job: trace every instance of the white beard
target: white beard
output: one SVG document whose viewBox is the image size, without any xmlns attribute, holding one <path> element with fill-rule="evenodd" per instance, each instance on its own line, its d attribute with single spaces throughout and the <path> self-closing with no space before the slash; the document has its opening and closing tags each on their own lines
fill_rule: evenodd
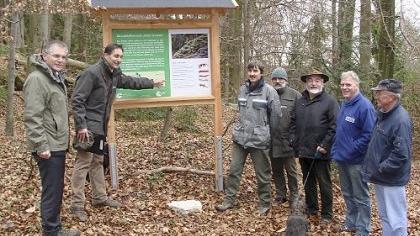
<svg viewBox="0 0 420 236">
<path fill-rule="evenodd" d="M 321 90 L 323 89 L 322 86 L 321 88 L 307 88 L 307 91 L 312 94 L 317 94 L 323 91 Z"/>
</svg>

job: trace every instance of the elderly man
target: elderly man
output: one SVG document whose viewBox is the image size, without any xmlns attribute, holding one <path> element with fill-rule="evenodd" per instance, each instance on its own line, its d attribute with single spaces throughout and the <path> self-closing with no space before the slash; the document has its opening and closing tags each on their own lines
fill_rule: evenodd
<svg viewBox="0 0 420 236">
<path fill-rule="evenodd" d="M 277 93 L 274 88 L 265 82 L 262 76 L 264 67 L 259 64 L 252 63 L 247 66 L 248 72 L 248 80 L 241 86 L 238 99 L 239 111 L 239 122 L 236 123 L 233 129 L 233 138 L 232 159 L 229 174 L 227 180 L 224 200 L 222 204 L 216 206 L 216 211 L 224 211 L 233 207 L 240 184 L 242 174 L 247 156 L 250 155 L 253 163 L 257 180 L 259 200 L 258 214 L 265 215 L 269 212 L 271 204 L 271 189 L 270 185 L 271 175 L 271 169 L 269 155 L 269 150 L 271 142 L 270 133 L 273 127 L 278 126 L 279 118 L 281 117 L 280 102 Z"/>
<path fill-rule="evenodd" d="M 317 183 L 320 189 L 322 206 L 321 213 L 322 218 L 321 223 L 329 223 L 333 217 L 332 206 L 332 185 L 330 173 L 330 159 L 329 154 L 331 145 L 335 134 L 336 122 L 336 117 L 339 107 L 337 101 L 324 91 L 324 84 L 329 80 L 328 76 L 317 70 L 314 70 L 300 78 L 305 84 L 305 90 L 302 94 L 301 98 L 297 100 L 294 110 L 292 114 L 290 131 L 291 139 L 291 144 L 294 148 L 295 154 L 299 159 L 303 175 L 305 195 L 305 199 L 308 215 L 317 215 L 319 209 L 318 204 L 318 196 Z"/>
<path fill-rule="evenodd" d="M 360 80 L 357 74 L 352 71 L 342 72 L 340 86 L 342 94 L 345 100 L 342 104 L 337 120 L 337 125 L 335 137 L 331 152 L 331 157 L 337 164 L 341 185 L 341 189 L 345 202 L 347 208 L 345 222 L 343 226 L 341 226 L 340 231 L 356 232 L 356 235 L 363 236 L 368 235 L 370 230 L 370 222 L 371 208 L 368 184 L 362 180 L 361 170 L 371 135 L 376 119 L 375 109 L 370 101 L 360 93 L 359 88 Z"/>
<path fill-rule="evenodd" d="M 42 223 L 43 235 L 80 235 L 79 230 L 69 229 L 63 229 L 60 218 L 60 214 L 63 194 L 66 152 L 68 149 L 69 132 L 67 102 L 67 92 L 64 80 L 63 70 L 65 69 L 68 53 L 68 47 L 64 42 L 58 41 L 50 41 L 44 48 L 41 54 L 32 55 L 29 60 L 33 70 L 29 75 L 25 82 L 23 89 L 25 101 L 24 104 L 24 120 L 29 148 L 38 165 L 42 188 L 41 201 L 40 207 Z"/>
<path fill-rule="evenodd" d="M 283 67 L 279 67 L 274 69 L 271 76 L 272 83 L 278 94 L 281 102 L 282 117 L 279 126 L 273 127 L 272 132 L 272 145 L 270 155 L 273 179 L 276 189 L 276 193 L 275 200 L 280 203 L 283 203 L 289 200 L 289 205 L 292 205 L 298 197 L 298 185 L 296 163 L 293 150 L 289 144 L 290 115 L 295 105 L 295 101 L 301 97 L 301 93 L 288 86 L 288 76 L 286 71 Z M 289 195 L 287 199 L 287 192 L 285 176 L 285 170 L 287 174 L 287 183 L 289 190 Z"/>
<path fill-rule="evenodd" d="M 386 79 L 379 82 L 377 86 L 372 88 L 377 105 L 378 113 L 378 118 L 368 148 L 362 172 L 365 180 L 375 184 L 375 189 L 377 206 L 382 226 L 383 235 L 388 236 L 403 236 L 407 235 L 407 212 L 406 189 L 409 179 L 411 170 L 412 140 L 412 133 L 413 129 L 412 122 L 407 111 L 400 105 L 400 99 L 402 90 L 402 86 L 400 81 L 393 79 Z"/>
</svg>

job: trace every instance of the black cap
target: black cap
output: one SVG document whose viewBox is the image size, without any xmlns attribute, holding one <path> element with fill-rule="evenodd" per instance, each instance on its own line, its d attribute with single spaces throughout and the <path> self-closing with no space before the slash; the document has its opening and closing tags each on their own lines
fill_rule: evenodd
<svg viewBox="0 0 420 236">
<path fill-rule="evenodd" d="M 402 92 L 402 85 L 400 81 L 395 79 L 383 79 L 385 80 L 381 80 L 376 87 L 372 88 L 371 89 L 371 90 L 378 91 L 388 91 L 399 94 Z"/>
</svg>

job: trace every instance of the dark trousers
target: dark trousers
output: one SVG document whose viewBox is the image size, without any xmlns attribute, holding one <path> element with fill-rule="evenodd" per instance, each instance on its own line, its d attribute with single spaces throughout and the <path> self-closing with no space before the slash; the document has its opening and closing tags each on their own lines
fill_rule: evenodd
<svg viewBox="0 0 420 236">
<path fill-rule="evenodd" d="M 271 195 L 271 169 L 269 157 L 269 151 L 267 150 L 252 148 L 245 148 L 237 143 L 233 142 L 232 155 L 232 159 L 225 189 L 225 197 L 224 202 L 234 204 L 236 199 L 236 195 L 239 189 L 244 166 L 246 162 L 246 158 L 250 155 L 254 168 L 257 181 L 257 191 L 259 196 L 260 204 L 259 202 L 260 207 L 270 207 Z"/>
<path fill-rule="evenodd" d="M 280 157 L 276 158 L 270 157 L 272 170 L 272 174 L 274 182 L 276 189 L 276 199 L 287 199 L 291 202 L 295 201 L 298 197 L 298 184 L 296 162 L 294 157 Z M 285 171 L 287 175 L 287 185 L 289 189 L 289 196 L 287 196 L 287 192 L 285 175 Z"/>
<path fill-rule="evenodd" d="M 35 154 L 34 157 L 36 159 L 39 170 L 41 181 L 42 186 L 41 203 L 41 217 L 42 221 L 43 235 L 54 236 L 58 235 L 61 228 L 60 212 L 61 210 L 64 183 L 65 163 L 66 151 L 58 151 L 56 152 L 51 152 L 51 157 L 48 159 L 43 159 L 39 157 Z"/>
<path fill-rule="evenodd" d="M 303 176 L 303 182 L 307 178 L 306 184 L 304 188 L 305 192 L 305 201 L 307 206 L 308 214 L 316 214 L 319 209 L 318 202 L 318 189 L 317 184 L 319 187 L 322 207 L 321 212 L 321 218 L 331 219 L 333 214 L 332 209 L 333 200 L 331 176 L 330 175 L 330 160 L 321 160 L 317 159 L 315 160 L 307 158 L 299 158 Z M 310 169 L 312 162 L 313 162 L 312 168 Z M 309 172 L 309 177 L 307 177 Z"/>
</svg>

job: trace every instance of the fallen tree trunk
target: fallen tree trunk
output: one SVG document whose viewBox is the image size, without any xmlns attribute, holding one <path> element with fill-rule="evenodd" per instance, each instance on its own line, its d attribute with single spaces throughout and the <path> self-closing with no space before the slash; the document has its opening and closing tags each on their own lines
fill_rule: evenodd
<svg viewBox="0 0 420 236">
<path fill-rule="evenodd" d="M 148 175 L 162 172 L 165 173 L 177 172 L 186 173 L 190 173 L 202 175 L 210 175 L 214 176 L 215 175 L 214 172 L 210 171 L 206 171 L 189 168 L 182 167 L 168 166 L 164 166 L 166 167 L 161 167 L 156 169 L 148 170 L 141 170 L 131 175 L 141 175 L 148 174 Z"/>
<path fill-rule="evenodd" d="M 80 69 L 84 69 L 88 67 L 90 65 L 84 62 L 68 58 L 67 63 L 70 66 L 75 67 Z"/>
</svg>

